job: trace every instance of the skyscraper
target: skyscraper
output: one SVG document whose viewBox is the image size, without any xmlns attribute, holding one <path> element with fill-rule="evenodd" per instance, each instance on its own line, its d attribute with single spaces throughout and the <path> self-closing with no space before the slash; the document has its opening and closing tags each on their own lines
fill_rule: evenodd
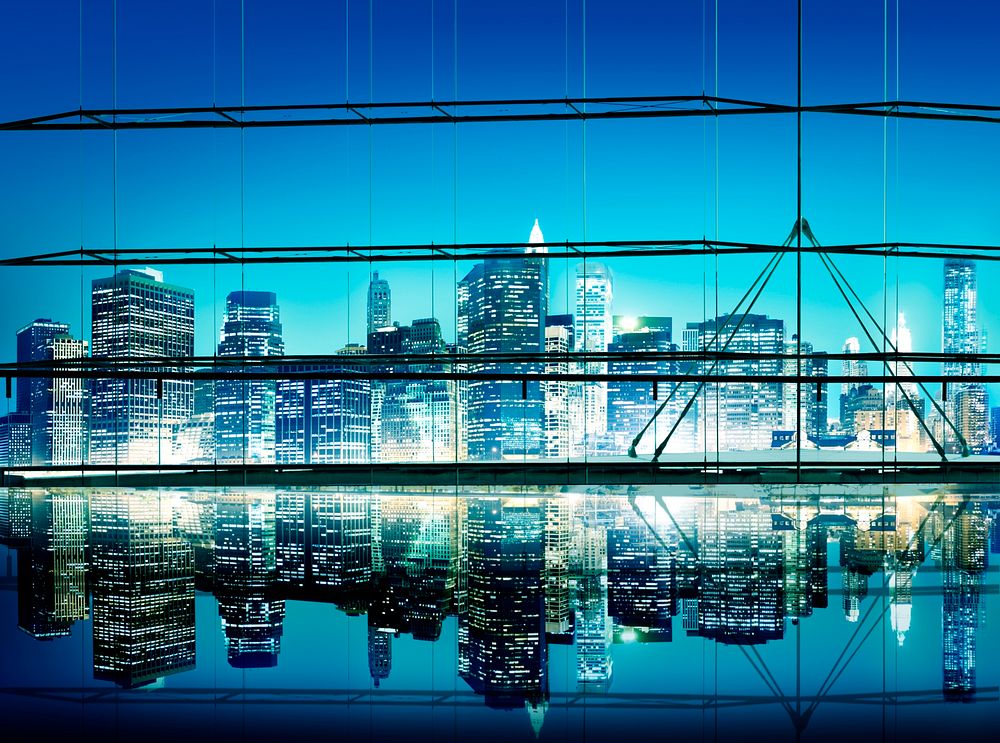
<svg viewBox="0 0 1000 743">
<path fill-rule="evenodd" d="M 805 433 L 802 439 L 823 436 L 827 431 L 828 409 L 826 384 L 820 384 L 821 392 L 817 395 L 816 386 L 811 384 L 803 384 L 800 392 L 794 382 L 782 384 L 783 429 L 795 431 L 799 424 L 798 407 L 802 406 L 801 425 Z M 804 376 L 821 378 L 828 376 L 828 360 L 822 357 L 805 359 L 801 363 L 801 371 Z M 793 334 L 791 340 L 784 343 L 785 356 L 796 354 L 799 350 L 798 336 Z M 783 362 L 783 374 L 794 375 L 799 368 L 797 360 L 793 358 L 786 358 Z M 812 355 L 814 351 L 813 343 L 801 341 L 801 351 L 802 355 Z"/>
<path fill-rule="evenodd" d="M 237 380 L 222 378 L 215 383 L 215 417 L 216 457 L 221 462 L 252 463 L 274 462 L 275 440 L 275 400 L 277 383 L 273 380 Z M 217 352 L 220 357 L 270 357 L 284 355 L 279 309 L 274 292 L 237 291 L 228 294 L 225 316 Z"/>
<path fill-rule="evenodd" d="M 545 241 L 536 221 L 525 252 L 500 252 L 475 266 L 458 285 L 458 345 L 473 355 L 508 353 L 541 353 L 545 347 L 545 323 L 547 311 L 547 268 L 544 260 L 531 256 L 545 249 L 531 246 Z M 493 460 L 520 456 L 539 457 L 543 450 L 544 401 L 539 382 L 500 381 L 488 379 L 470 381 L 468 388 L 468 450 L 470 459 Z M 489 361 L 469 365 L 469 371 L 488 377 L 499 373 L 539 373 L 545 366 L 540 363 L 503 363 Z"/>
<path fill-rule="evenodd" d="M 98 359 L 123 359 L 139 357 L 191 357 L 194 349 L 194 295 L 191 290 L 164 283 L 162 273 L 148 269 L 124 269 L 110 278 L 93 280 L 92 289 L 92 355 Z M 171 459 L 173 435 L 192 415 L 193 387 L 189 380 L 115 379 L 94 379 L 91 409 L 91 462 L 98 464 L 150 464 Z"/>
<path fill-rule="evenodd" d="M 862 378 L 867 377 L 868 373 L 867 363 L 863 360 L 845 359 L 841 362 L 841 375 L 858 379 L 858 381 L 845 382 L 841 385 L 839 413 L 841 430 L 854 431 L 853 413 L 850 409 L 849 402 L 852 393 L 864 383 Z M 860 343 L 857 337 L 850 337 L 845 340 L 842 350 L 843 354 L 855 355 L 860 353 Z"/>
<path fill-rule="evenodd" d="M 340 365 L 289 365 L 280 367 L 280 373 L 328 373 L 335 378 L 306 379 L 301 377 L 279 379 L 276 386 L 276 462 L 281 463 L 321 464 L 325 463 L 368 462 L 370 447 L 370 383 L 367 379 L 337 377 L 350 369 Z"/>
<path fill-rule="evenodd" d="M 944 261 L 943 350 L 945 354 L 976 354 L 984 350 L 977 318 L 977 275 L 975 262 L 964 259 L 948 259 Z M 948 412 L 971 451 L 975 452 L 984 451 L 988 442 L 988 400 L 985 385 L 966 379 L 947 386 Z M 947 376 L 975 377 L 982 374 L 981 364 L 965 360 L 944 362 L 943 374 Z M 950 450 L 957 450 L 957 444 L 945 428 L 945 434 Z"/>
<path fill-rule="evenodd" d="M 576 350 L 580 352 L 605 353 L 612 339 L 612 317 L 611 308 L 613 296 L 612 273 L 603 263 L 585 261 L 577 265 L 576 287 L 575 330 Z M 607 382 L 585 382 L 582 388 L 582 399 L 584 415 L 584 429 L 581 433 L 587 452 L 595 451 L 601 438 L 607 431 L 607 421 L 608 389 Z M 607 362 L 588 362 L 581 367 L 589 373 L 600 374 L 607 372 Z"/>
<path fill-rule="evenodd" d="M 545 439 L 543 454 L 544 458 L 568 458 L 572 451 L 571 430 L 571 384 L 563 379 L 554 378 L 543 381 L 541 385 L 541 391 L 544 402 L 544 435 Z M 546 318 L 545 337 L 545 352 L 550 359 L 545 363 L 545 373 L 552 375 L 564 375 L 569 373 L 571 364 L 568 360 L 568 353 L 573 350 L 573 328 L 571 315 L 551 315 Z"/>
<path fill-rule="evenodd" d="M 373 382 L 382 392 L 384 397 L 376 410 L 373 403 L 374 436 L 377 432 L 378 461 L 458 461 L 466 458 L 463 387 L 458 380 L 428 379 L 408 379 L 399 381 L 385 380 Z M 427 355 L 442 354 L 448 351 L 437 318 L 416 319 L 410 326 L 383 328 L 369 335 L 368 353 Z M 386 371 L 439 372 L 444 369 L 443 365 L 421 363 L 406 367 L 386 366 Z"/>
<path fill-rule="evenodd" d="M 607 384 L 607 429 L 613 453 L 620 454 L 626 453 L 634 437 L 652 417 L 659 403 L 654 398 L 653 382 L 635 382 L 612 378 Z M 608 350 L 617 353 L 629 354 L 628 360 L 614 361 L 607 365 L 609 371 L 615 374 L 628 375 L 664 375 L 674 373 L 675 363 L 667 361 L 642 359 L 645 354 L 677 350 L 671 342 L 670 330 L 652 330 L 644 328 L 640 330 L 624 331 L 618 334 L 615 341 L 611 343 Z M 670 407 L 651 429 L 649 435 L 644 436 L 637 447 L 638 453 L 652 453 L 658 441 L 657 436 L 664 424 L 670 425 L 679 411 L 677 403 L 681 402 L 675 397 Z M 671 384 L 658 384 L 657 392 L 668 395 Z"/>
<path fill-rule="evenodd" d="M 709 449 L 732 450 L 758 450 L 771 448 L 772 431 L 781 428 L 783 415 L 781 383 L 727 382 L 706 385 L 699 398 L 703 413 L 701 420 L 706 424 L 704 445 Z M 724 316 L 701 323 L 688 323 L 688 329 L 697 332 L 699 350 L 720 351 L 726 344 L 726 339 L 736 332 L 726 351 L 770 355 L 774 357 L 719 361 L 714 368 L 716 374 L 779 376 L 782 370 L 782 361 L 778 356 L 784 350 L 784 321 L 761 315 L 748 314 L 741 320 Z M 712 362 L 700 362 L 698 371 L 704 375 L 711 368 Z"/>
<path fill-rule="evenodd" d="M 367 298 L 367 333 L 371 333 L 381 328 L 391 326 L 391 291 L 388 281 L 379 277 L 379 272 L 375 271 L 372 275 L 369 286 Z"/>
<path fill-rule="evenodd" d="M 17 412 L 13 412 L 0 417 L 0 466 L 14 467 L 31 465 L 31 421 L 29 413 Z"/>
<path fill-rule="evenodd" d="M 46 361 L 46 348 L 54 337 L 69 334 L 69 327 L 66 323 L 57 322 L 47 318 L 40 318 L 21 328 L 16 334 L 17 364 Z M 17 378 L 16 397 L 16 410 L 31 414 L 32 406 L 32 399 L 44 396 L 45 378 Z"/>
</svg>

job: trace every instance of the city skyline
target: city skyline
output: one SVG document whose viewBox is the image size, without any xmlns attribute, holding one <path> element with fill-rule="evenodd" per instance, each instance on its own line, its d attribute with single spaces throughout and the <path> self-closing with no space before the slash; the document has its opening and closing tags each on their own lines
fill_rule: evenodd
<svg viewBox="0 0 1000 743">
<path fill-rule="evenodd" d="M 642 352 L 715 350 L 770 355 L 819 352 L 802 364 L 803 375 L 820 379 L 830 374 L 824 351 L 788 332 L 784 320 L 740 308 L 740 314 L 685 324 L 680 345 L 673 342 L 674 318 L 615 314 L 614 275 L 603 262 L 578 263 L 574 313 L 566 315 L 548 312 L 550 282 L 544 235 L 536 219 L 523 249 L 503 249 L 474 266 L 457 286 L 458 324 L 454 343 L 445 340 L 438 318 L 418 318 L 406 326 L 392 316 L 391 283 L 374 272 L 366 297 L 367 335 L 363 344 L 347 344 L 337 353 L 410 356 L 452 352 L 476 354 L 553 354 L 553 362 L 470 364 L 473 373 L 584 373 L 693 374 L 692 383 L 665 385 L 666 403 L 653 405 L 656 389 L 639 383 L 467 380 L 226 380 L 190 382 L 18 380 L 16 413 L 0 425 L 0 454 L 7 465 L 215 462 L 229 464 L 448 461 L 621 455 L 627 452 L 756 451 L 794 446 L 967 454 L 988 452 L 994 444 L 986 385 L 968 381 L 944 386 L 935 396 L 925 385 L 904 382 L 897 387 L 843 383 L 838 406 L 830 406 L 827 384 L 798 398 L 795 383 L 697 383 L 698 374 L 795 375 L 798 362 L 776 358 L 652 364 L 641 361 Z M 92 283 L 94 357 L 192 356 L 195 296 L 191 290 L 165 283 L 161 271 L 131 268 Z M 284 333 L 277 293 L 244 289 L 228 293 L 216 357 L 284 357 Z M 943 352 L 974 353 L 987 351 L 986 335 L 978 321 L 977 266 L 971 261 L 948 259 L 943 262 Z M 73 341 L 68 324 L 39 319 L 18 331 L 19 363 L 33 363 L 82 355 L 87 341 Z M 912 330 L 902 310 L 884 343 L 901 352 L 913 352 Z M 559 353 L 623 351 L 633 354 L 628 362 L 567 363 Z M 945 375 L 980 375 L 984 366 L 943 362 Z M 850 378 L 868 376 L 868 362 L 844 360 L 841 368 Z M 418 372 L 424 367 L 401 368 L 389 361 L 371 368 L 375 373 Z M 13 440 L 24 426 L 20 413 L 28 414 L 29 444 Z M 902 377 L 912 376 L 915 365 L 895 363 L 890 371 Z M 861 352 L 857 336 L 844 340 L 844 352 Z M 305 371 L 307 367 L 278 363 L 275 373 Z M 348 366 L 335 364 L 316 368 L 328 373 Z M 86 443 L 68 450 L 65 441 L 77 438 Z M 27 449 L 32 456 L 18 460 L 16 452 Z"/>
</svg>

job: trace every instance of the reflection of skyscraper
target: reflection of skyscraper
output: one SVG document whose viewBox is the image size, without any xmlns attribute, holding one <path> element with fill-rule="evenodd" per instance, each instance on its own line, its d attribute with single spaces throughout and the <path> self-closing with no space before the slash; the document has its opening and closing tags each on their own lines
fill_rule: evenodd
<svg viewBox="0 0 1000 743">
<path fill-rule="evenodd" d="M 373 684 L 376 688 L 380 686 L 381 681 L 388 678 L 391 670 L 392 660 L 391 646 L 392 634 L 370 626 L 368 630 L 368 653 L 369 669 Z"/>
<path fill-rule="evenodd" d="M 966 511 L 954 515 L 950 525 L 942 535 L 940 544 L 943 579 L 942 618 L 943 644 L 943 693 L 946 700 L 969 702 L 974 700 L 976 685 L 977 636 L 983 573 L 986 566 L 985 538 L 987 526 L 981 513 Z M 951 517 L 955 509 L 946 507 L 945 518 Z"/>
<path fill-rule="evenodd" d="M 538 502 L 521 498 L 500 499 L 478 498 L 468 503 L 468 610 L 459 621 L 465 624 L 465 648 L 459 648 L 467 660 L 467 670 L 461 675 L 476 692 L 485 695 L 488 706 L 519 709 L 526 704 L 535 709 L 544 709 L 548 696 L 547 647 L 545 642 L 543 580 L 544 563 L 542 509 Z"/>
<path fill-rule="evenodd" d="M 649 528 L 634 514 L 623 511 L 619 521 L 607 531 L 609 612 L 614 622 L 615 641 L 634 640 L 655 642 L 670 641 L 672 636 L 672 614 L 676 612 L 676 595 L 674 559 L 667 549 L 656 540 Z"/>
<path fill-rule="evenodd" d="M 574 510 L 571 498 L 558 496 L 545 499 L 545 590 L 545 624 L 546 632 L 552 635 L 564 635 L 569 632 L 571 616 L 569 580 L 569 565 L 572 542 Z"/>
<path fill-rule="evenodd" d="M 93 492 L 91 496 L 93 650 L 95 679 L 110 681 L 127 688 L 148 684 L 168 675 L 191 669 L 195 664 L 194 557 L 192 545 L 172 536 L 170 509 L 163 509 L 158 497 L 132 492 Z"/>
<path fill-rule="evenodd" d="M 215 415 L 216 457 L 219 462 L 265 463 L 274 461 L 275 439 L 275 406 L 276 384 L 274 380 L 223 379 L 217 381 L 215 387 Z M 227 295 L 226 314 L 217 351 L 220 357 L 270 357 L 283 355 L 284 349 L 279 310 L 274 292 L 236 291 Z"/>
<path fill-rule="evenodd" d="M 319 491 L 311 494 L 311 505 L 310 540 L 312 580 L 316 585 L 345 590 L 365 589 L 372 579 L 370 502 L 368 493 L 334 492 Z"/>
<path fill-rule="evenodd" d="M 541 353 L 545 347 L 545 322 L 547 311 L 547 269 L 544 259 L 530 257 L 539 249 L 530 246 L 545 241 L 536 221 L 525 252 L 500 253 L 478 264 L 463 278 L 458 287 L 458 344 L 474 355 L 510 353 Z M 544 401 L 539 382 L 499 381 L 488 379 L 468 382 L 468 450 L 470 459 L 493 460 L 516 456 L 541 456 L 543 443 Z M 470 364 L 469 371 L 487 376 L 499 373 L 531 373 L 541 371 L 544 365 L 536 363 L 488 363 Z"/>
<path fill-rule="evenodd" d="M 702 636 L 713 638 L 723 643 L 756 644 L 783 637 L 784 624 L 783 583 L 783 542 L 780 532 L 771 531 L 771 513 L 749 506 L 720 512 L 714 524 L 705 520 L 699 532 L 699 552 L 702 562 L 702 584 L 699 602 L 699 631 Z"/>
<path fill-rule="evenodd" d="M 226 493 L 219 496 L 216 505 L 215 544 L 215 588 L 226 641 L 229 664 L 238 668 L 272 667 L 277 664 L 285 612 L 285 601 L 275 596 L 276 568 L 275 496 L 263 494 Z"/>
<path fill-rule="evenodd" d="M 433 498 L 427 499 L 411 496 L 386 496 L 380 499 L 381 543 L 382 558 L 387 585 L 397 604 L 397 629 L 411 633 L 415 639 L 434 640 L 438 639 L 445 616 L 452 611 L 458 576 L 460 537 L 457 506 L 453 501 Z"/>
<path fill-rule="evenodd" d="M 125 269 L 108 278 L 94 280 L 92 288 L 92 354 L 94 358 L 122 359 L 136 357 L 191 357 L 194 349 L 194 294 L 190 290 L 164 283 L 162 273 L 149 269 Z M 190 418 L 193 406 L 193 386 L 189 380 L 116 379 L 94 379 L 91 412 L 91 461 L 98 464 L 147 464 L 171 460 L 172 441 L 178 427 Z"/>
<path fill-rule="evenodd" d="M 608 612 L 608 571 L 607 532 L 605 527 L 597 524 L 588 524 L 583 527 L 582 573 L 577 581 L 575 635 L 577 654 L 577 681 L 582 684 L 610 684 L 612 672 L 612 663 L 610 649 L 612 641 L 612 627 Z"/>
<path fill-rule="evenodd" d="M 87 526 L 86 497 L 82 491 L 36 491 L 31 494 L 31 530 L 30 545 L 19 550 L 18 569 L 18 626 L 39 640 L 68 635 L 75 620 L 87 619 L 88 609 L 85 586 L 86 564 L 85 553 Z"/>
</svg>

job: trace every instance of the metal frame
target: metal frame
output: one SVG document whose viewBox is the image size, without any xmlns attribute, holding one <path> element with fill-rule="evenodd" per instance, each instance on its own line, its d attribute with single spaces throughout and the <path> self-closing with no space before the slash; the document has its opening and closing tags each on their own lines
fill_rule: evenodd
<svg viewBox="0 0 1000 743">
<path fill-rule="evenodd" d="M 1000 123 L 1000 105 L 903 100 L 855 102 L 815 105 L 788 104 L 735 99 L 704 95 L 678 95 L 474 100 L 462 101 L 339 102 L 308 104 L 75 109 L 0 123 L 0 131 L 53 131 L 221 128 L 236 129 L 312 126 L 355 126 L 557 121 L 691 117 L 712 117 L 734 115 L 818 113 L 913 119 Z"/>
</svg>

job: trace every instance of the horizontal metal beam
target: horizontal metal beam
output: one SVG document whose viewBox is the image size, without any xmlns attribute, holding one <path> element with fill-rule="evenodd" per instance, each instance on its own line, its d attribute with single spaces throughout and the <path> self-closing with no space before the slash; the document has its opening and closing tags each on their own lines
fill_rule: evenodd
<svg viewBox="0 0 1000 743">
<path fill-rule="evenodd" d="M 319 487 L 331 486 L 428 487 L 503 487 L 673 485 L 827 485 L 850 486 L 869 484 L 973 485 L 993 493 L 1000 478 L 1000 457 L 975 456 L 955 461 L 943 461 L 931 454 L 889 455 L 878 453 L 842 453 L 842 458 L 810 458 L 805 451 L 800 465 L 776 451 L 769 459 L 763 452 L 737 453 L 695 452 L 653 462 L 611 457 L 579 461 L 533 460 L 492 462 L 236 465 L 208 464 L 159 465 L 79 465 L 7 468 L 0 471 L 0 485 L 15 487 Z"/>
<path fill-rule="evenodd" d="M 119 369 L 125 366 L 139 369 L 204 367 L 214 369 L 243 369 L 247 367 L 307 367 L 329 365 L 352 367 L 389 366 L 437 366 L 503 364 L 541 364 L 564 363 L 572 364 L 677 362 L 687 364 L 706 361 L 827 360 L 841 360 L 903 363 L 952 363 L 978 365 L 1000 364 L 1000 353 L 900 352 L 896 351 L 847 353 L 829 352 L 784 353 L 719 350 L 689 351 L 652 351 L 572 351 L 564 353 L 534 352 L 504 352 L 473 354 L 468 352 L 421 354 L 406 353 L 392 354 L 305 354 L 274 356 L 210 356 L 168 357 L 158 356 L 82 357 L 52 360 L 0 363 L 0 374 L 19 375 L 33 370 L 48 372 L 60 369 Z M 950 381 L 980 379 L 976 376 L 949 376 Z M 870 377 L 851 377 L 856 382 Z"/>
<path fill-rule="evenodd" d="M 900 385 L 913 383 L 966 384 L 1000 383 L 1000 374 L 968 375 L 915 374 L 911 376 L 873 375 L 862 377 L 844 375 L 812 376 L 804 374 L 660 374 L 601 372 L 543 372 L 457 371 L 426 370 L 420 371 L 388 371 L 360 368 L 336 368 L 293 371 L 270 368 L 246 369 L 126 369 L 105 367 L 94 369 L 46 369 L 30 368 L 16 371 L 0 370 L 0 375 L 24 378 L 93 379 L 193 381 L 198 380 L 337 380 L 420 381 L 512 382 L 618 382 L 650 385 L 654 382 L 672 384 L 785 384 L 822 385 L 852 383 Z"/>
<path fill-rule="evenodd" d="M 1000 107 L 994 105 L 900 100 L 825 104 L 804 106 L 701 95 L 504 99 L 455 101 L 341 102 L 283 105 L 116 108 L 82 108 L 0 123 L 0 131 L 122 130 L 216 128 L 235 129 L 316 126 L 346 126 L 459 124 L 494 122 L 584 121 L 588 120 L 805 113 L 871 116 L 891 118 L 1000 123 Z"/>
<path fill-rule="evenodd" d="M 271 264 L 438 262 L 477 261 L 519 257 L 535 260 L 566 260 L 713 255 L 732 256 L 798 252 L 801 248 L 777 244 L 699 239 L 670 239 L 666 240 L 629 240 L 544 242 L 531 247 L 547 251 L 526 254 L 524 242 L 416 243 L 409 244 L 297 246 L 211 246 L 115 249 L 91 247 L 41 253 L 0 259 L 0 267 L 97 266 L 116 268 L 140 265 L 248 265 Z M 881 242 L 877 243 L 857 243 L 823 246 L 822 251 L 827 254 L 926 259 L 963 259 L 983 261 L 1000 261 L 1000 245 L 956 243 Z M 817 251 L 806 246 L 801 249 L 806 254 Z"/>
</svg>

